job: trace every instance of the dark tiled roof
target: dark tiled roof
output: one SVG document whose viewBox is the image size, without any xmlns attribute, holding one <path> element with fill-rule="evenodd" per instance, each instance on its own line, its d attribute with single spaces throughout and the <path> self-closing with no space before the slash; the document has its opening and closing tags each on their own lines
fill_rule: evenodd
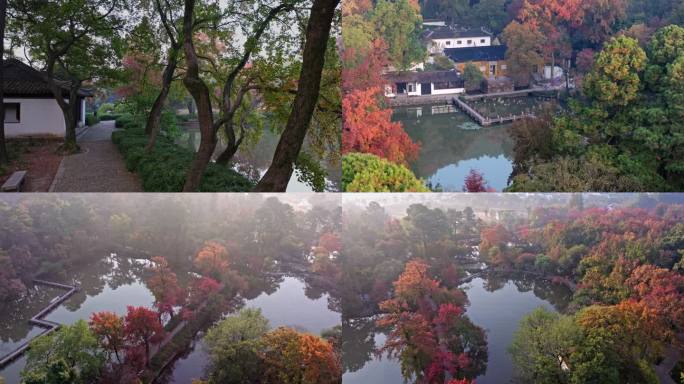
<svg viewBox="0 0 684 384">
<path fill-rule="evenodd" d="M 505 45 L 495 45 L 491 46 L 470 47 L 464 48 L 450 48 L 444 49 L 444 54 L 456 63 L 483 61 L 499 61 L 504 60 L 507 48 Z"/>
<path fill-rule="evenodd" d="M 431 83 L 444 82 L 459 82 L 463 81 L 462 77 L 455 71 L 425 71 L 423 72 L 393 72 L 385 74 L 385 77 L 388 81 L 396 83 L 411 82 Z"/>
<path fill-rule="evenodd" d="M 47 81 L 45 74 L 16 59 L 5 59 L 3 67 L 3 76 L 4 78 L 3 87 L 5 97 L 52 97 L 53 95 Z M 64 91 L 64 95 L 68 97 L 69 82 L 65 81 L 58 81 L 59 86 Z M 92 95 L 92 91 L 82 88 L 79 92 L 79 96 L 87 97 Z"/>
<path fill-rule="evenodd" d="M 428 39 L 437 39 L 460 38 L 491 37 L 491 34 L 477 29 L 462 29 L 446 27 L 441 27 L 441 28 L 429 30 L 424 36 Z"/>
</svg>

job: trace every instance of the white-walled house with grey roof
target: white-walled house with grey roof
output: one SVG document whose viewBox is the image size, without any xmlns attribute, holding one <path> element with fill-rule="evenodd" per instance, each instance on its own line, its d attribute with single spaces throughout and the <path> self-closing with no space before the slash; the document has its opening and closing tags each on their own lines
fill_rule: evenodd
<svg viewBox="0 0 684 384">
<path fill-rule="evenodd" d="M 5 110 L 5 137 L 10 138 L 64 138 L 66 131 L 66 126 L 62 110 L 55 99 L 47 80 L 43 73 L 16 59 L 6 59 L 3 66 L 4 76 L 3 89 L 4 93 L 3 106 Z M 82 89 L 78 92 L 79 115 L 78 126 L 84 126 L 86 117 L 86 97 L 92 96 L 88 90 Z M 68 101 L 68 83 L 64 82 L 59 86 L 63 91 L 66 100 Z"/>
</svg>

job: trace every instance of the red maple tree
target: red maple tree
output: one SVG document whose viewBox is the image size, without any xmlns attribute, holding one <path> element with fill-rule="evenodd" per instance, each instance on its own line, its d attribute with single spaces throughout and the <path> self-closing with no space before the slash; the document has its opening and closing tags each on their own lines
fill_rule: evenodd
<svg viewBox="0 0 684 384">
<path fill-rule="evenodd" d="M 373 87 L 365 90 L 356 90 L 346 95 L 343 100 L 343 120 L 342 153 L 357 152 L 370 153 L 396 163 L 405 164 L 417 158 L 420 144 L 414 143 L 402 127 L 401 123 L 391 121 L 392 109 L 381 109 L 378 104 L 378 98 L 381 90 L 377 87 Z"/>
<path fill-rule="evenodd" d="M 483 174 L 478 171 L 472 168 L 469 173 L 466 177 L 463 188 L 464 193 L 465 192 L 477 193 L 482 192 L 494 192 L 494 189 L 489 186 L 484 178 Z"/>
<path fill-rule="evenodd" d="M 152 343 L 160 342 L 164 336 L 164 330 L 159 320 L 159 316 L 157 312 L 144 307 L 127 306 L 128 311 L 124 321 L 124 327 L 127 340 L 133 348 L 144 348 L 145 365 L 149 367 L 150 353 L 150 347 Z"/>
</svg>

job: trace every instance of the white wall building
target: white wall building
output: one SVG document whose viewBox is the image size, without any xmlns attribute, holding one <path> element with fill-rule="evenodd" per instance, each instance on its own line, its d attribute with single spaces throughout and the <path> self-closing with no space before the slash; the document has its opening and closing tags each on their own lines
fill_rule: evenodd
<svg viewBox="0 0 684 384">
<path fill-rule="evenodd" d="M 429 53 L 432 55 L 443 54 L 445 48 L 462 48 L 488 46 L 492 46 L 492 35 L 486 31 L 480 30 L 471 30 L 448 28 L 441 28 L 426 32 L 425 37 L 429 41 L 428 46 Z"/>
<path fill-rule="evenodd" d="M 4 96 L 3 105 L 5 109 L 5 136 L 9 138 L 30 137 L 53 137 L 64 138 L 66 131 L 66 126 L 63 114 L 48 85 L 47 79 L 44 74 L 15 59 L 9 59 L 4 62 Z M 79 111 L 79 125 L 85 124 L 86 107 L 85 98 L 91 95 L 87 90 L 81 90 L 78 97 Z M 68 86 L 65 82 L 61 87 L 64 91 L 65 100 L 68 95 Z"/>
<path fill-rule="evenodd" d="M 388 73 L 384 76 L 388 83 L 385 88 L 385 96 L 392 98 L 399 96 L 417 96 L 457 94 L 465 92 L 463 78 L 454 70 L 450 71 L 401 72 Z"/>
</svg>

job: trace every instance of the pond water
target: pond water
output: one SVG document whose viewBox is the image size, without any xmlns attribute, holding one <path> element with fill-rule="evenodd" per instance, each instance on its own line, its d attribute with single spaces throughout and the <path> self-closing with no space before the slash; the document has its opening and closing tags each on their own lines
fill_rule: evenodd
<svg viewBox="0 0 684 384">
<path fill-rule="evenodd" d="M 254 299 L 245 301 L 243 308 L 259 308 L 264 316 L 268 319 L 271 327 L 288 326 L 303 331 L 318 335 L 324 330 L 332 328 L 340 324 L 340 314 L 330 310 L 328 306 L 328 295 L 324 294 L 320 298 L 312 299 L 305 295 L 305 284 L 300 280 L 294 277 L 284 277 L 282 281 L 278 286 L 276 291 L 272 293 L 262 293 Z M 187 384 L 194 379 L 203 377 L 208 360 L 200 337 L 199 336 L 194 345 L 186 356 L 176 361 L 171 372 L 167 378 L 167 383 Z"/>
<path fill-rule="evenodd" d="M 475 379 L 478 384 L 499 384 L 509 382 L 513 376 L 513 362 L 507 351 L 519 322 L 524 315 L 541 306 L 556 312 L 565 311 L 571 298 L 571 293 L 566 287 L 549 283 L 545 281 L 518 276 L 504 277 L 489 276 L 485 278 L 477 278 L 462 286 L 466 293 L 470 303 L 466 310 L 466 315 L 477 325 L 485 330 L 487 336 L 488 358 L 486 371 Z M 400 363 L 396 360 L 390 360 L 385 357 L 381 359 L 373 354 L 372 350 L 379 347 L 384 343 L 385 335 L 377 331 L 371 319 L 346 321 L 343 325 L 343 340 L 347 345 L 343 347 L 345 372 L 343 378 L 345 384 L 375 383 L 380 384 L 392 384 L 404 382 L 400 369 Z"/>
<path fill-rule="evenodd" d="M 252 145 L 242 144 L 235 156 L 234 166 L 235 170 L 247 176 L 251 179 L 256 180 L 260 179 L 266 172 L 269 166 L 278 143 L 279 137 L 265 128 L 258 142 Z M 181 136 L 177 139 L 177 143 L 196 151 L 199 147 L 201 135 L 196 122 L 189 122 L 181 126 Z M 341 171 L 339 166 L 335 167 L 323 160 L 323 165 L 328 173 L 328 177 L 326 180 L 327 190 L 334 191 L 339 189 L 339 180 L 341 176 Z M 312 192 L 313 190 L 309 185 L 299 180 L 299 173 L 296 169 L 287 185 L 287 192 Z M 215 157 L 225 149 L 225 145 L 220 139 L 215 152 Z"/>
<path fill-rule="evenodd" d="M 64 292 L 57 289 L 42 286 L 31 287 L 25 299 L 15 303 L 11 303 L 0 306 L 0 355 L 4 355 L 12 351 L 27 341 L 44 332 L 43 328 L 32 326 L 28 324 L 28 320 L 37 313 L 53 299 Z M 20 373 L 25 363 L 25 358 L 21 357 L 0 371 L 0 376 L 4 378 L 7 383 L 18 383 L 20 380 Z"/>
<path fill-rule="evenodd" d="M 154 297 L 141 279 L 147 261 L 110 256 L 89 264 L 81 265 L 79 270 L 71 270 L 60 281 L 80 284 L 81 289 L 47 316 L 44 319 L 64 324 L 71 324 L 80 319 L 88 319 L 92 313 L 107 310 L 123 315 L 128 305 L 152 307 Z M 277 277 L 274 285 L 263 287 L 257 287 L 250 292 L 251 298 L 243 301 L 242 307 L 260 308 L 272 327 L 287 326 L 316 334 L 340 324 L 340 315 L 328 308 L 329 295 L 317 293 L 296 277 Z M 41 328 L 28 326 L 27 321 L 53 299 L 64 292 L 60 290 L 38 286 L 31 289 L 29 297 L 6 306 L 0 313 L 0 355 L 10 352 L 19 345 L 42 332 Z M 203 375 L 207 360 L 199 339 L 184 358 L 180 359 L 169 373 L 169 382 L 187 384 Z M 22 357 L 0 371 L 0 375 L 9 384 L 20 383 L 20 373 L 27 361 Z M 177 272 L 181 285 L 188 275 Z"/>
<path fill-rule="evenodd" d="M 71 324 L 80 319 L 88 319 L 92 313 L 105 310 L 125 315 L 127 305 L 142 306 L 151 306 L 154 301 L 153 295 L 139 278 L 143 266 L 130 259 L 109 256 L 92 263 L 81 264 L 81 270 L 72 271 L 70 276 L 58 281 L 80 284 L 81 289 L 43 319 L 64 324 Z M 42 328 L 29 326 L 28 320 L 48 304 L 50 300 L 65 292 L 62 290 L 36 285 L 28 297 L 18 302 L 5 307 L 0 313 L 0 354 L 4 354 L 13 350 L 25 341 L 29 340 L 42 332 Z M 22 357 L 1 370 L 0 374 L 8 384 L 20 383 L 20 373 L 25 365 L 25 357 Z"/>
<path fill-rule="evenodd" d="M 438 185 L 446 192 L 461 192 L 465 178 L 472 168 L 482 173 L 490 186 L 499 192 L 507 186 L 509 177 L 512 171 L 512 161 L 514 141 L 509 135 L 506 124 L 482 128 L 462 112 L 449 105 L 426 105 L 424 106 L 400 107 L 393 110 L 392 120 L 401 122 L 410 137 L 421 144 L 419 158 L 410 164 L 412 171 L 434 187 Z"/>
</svg>

